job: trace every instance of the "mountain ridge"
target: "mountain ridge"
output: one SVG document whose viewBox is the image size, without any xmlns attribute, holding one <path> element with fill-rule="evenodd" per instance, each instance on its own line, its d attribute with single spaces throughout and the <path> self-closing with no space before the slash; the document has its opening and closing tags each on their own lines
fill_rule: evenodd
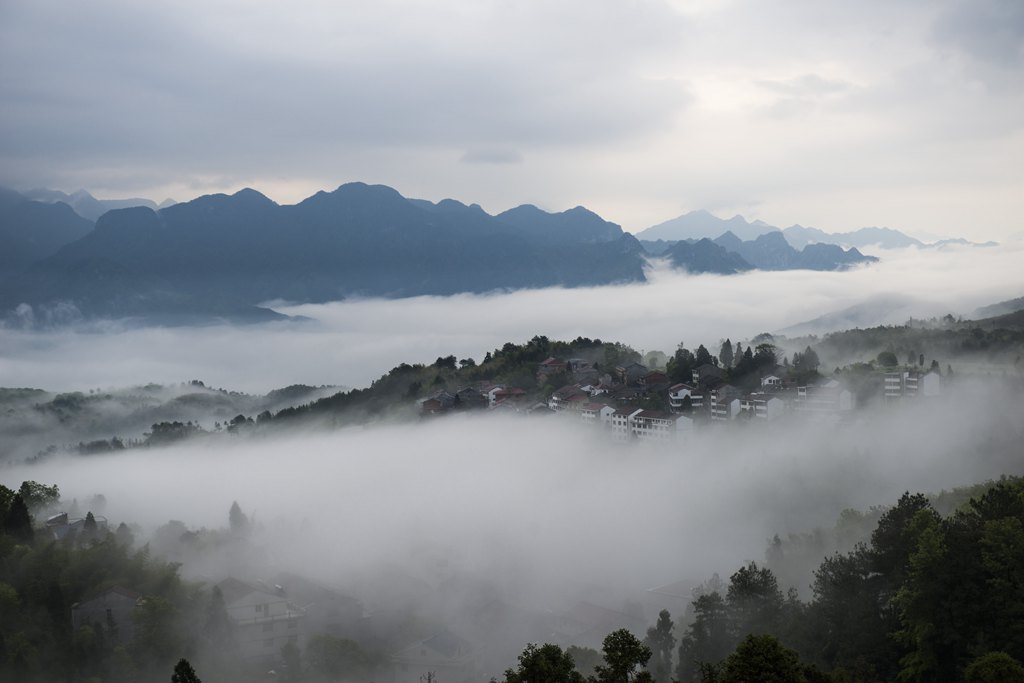
<svg viewBox="0 0 1024 683">
<path fill-rule="evenodd" d="M 57 250 L 0 286 L 0 307 L 11 313 L 22 304 L 32 307 L 71 305 L 85 317 L 138 317 L 193 314 L 242 319 L 276 317 L 256 304 L 272 299 L 319 303 L 354 296 L 400 297 L 554 286 L 584 286 L 644 280 L 645 254 L 636 239 L 581 206 L 563 213 L 499 218 L 452 200 L 432 203 L 407 199 L 388 186 L 347 183 L 330 192 L 321 191 L 294 205 L 280 205 L 250 187 L 230 195 L 212 194 L 166 208 L 134 207 L 107 211 L 89 233 Z"/>
<path fill-rule="evenodd" d="M 759 236 L 780 232 L 792 247 L 800 250 L 812 243 L 830 243 L 849 248 L 861 248 L 878 246 L 885 249 L 912 247 L 940 247 L 946 244 L 961 244 L 973 246 L 995 246 L 995 242 L 976 243 L 960 238 L 944 239 L 929 244 L 890 227 L 865 227 L 852 231 L 831 233 L 815 228 L 795 224 L 783 229 L 758 220 L 748 222 L 742 215 L 736 215 L 728 219 L 719 218 L 701 208 L 637 232 L 635 236 L 642 241 L 667 241 L 713 239 L 729 232 L 744 241 L 756 240 Z"/>
</svg>

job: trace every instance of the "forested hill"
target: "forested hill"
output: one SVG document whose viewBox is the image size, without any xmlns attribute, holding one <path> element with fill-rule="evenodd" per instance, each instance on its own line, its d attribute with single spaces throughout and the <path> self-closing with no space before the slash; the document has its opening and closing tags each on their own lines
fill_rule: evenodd
<svg viewBox="0 0 1024 683">
<path fill-rule="evenodd" d="M 274 315 L 256 305 L 273 298 L 299 302 L 321 302 L 357 296 L 400 297 L 523 288 L 594 285 L 643 280 L 644 252 L 637 241 L 617 226 L 580 207 L 559 215 L 524 206 L 496 217 L 450 199 L 435 203 L 407 199 L 389 187 L 350 183 L 332 192 L 320 192 L 295 205 L 279 205 L 253 189 L 229 195 L 211 195 L 156 211 L 145 206 L 111 211 L 101 217 L 93 231 L 0 285 L 0 309 L 10 312 L 23 302 L 43 311 L 59 303 L 84 317 L 106 317 L 267 319 Z"/>
<path fill-rule="evenodd" d="M 958 504 L 952 513 L 936 509 L 940 497 L 906 493 L 890 507 L 844 512 L 836 528 L 858 541 L 852 549 L 822 557 L 814 574 L 812 599 L 804 602 L 793 590 L 785 594 L 773 567 L 788 548 L 776 541 L 769 549 L 767 563 L 747 562 L 723 581 L 715 575 L 694 589 L 688 611 L 673 615 L 665 608 L 642 640 L 623 627 L 606 635 L 601 653 L 573 644 L 535 646 L 517 638 L 513 646 L 525 648 L 517 666 L 510 660 L 501 683 L 672 683 L 735 683 L 755 681 L 798 683 L 870 683 L 899 680 L 944 683 L 1018 683 L 1024 679 L 1024 632 L 1020 627 L 1024 557 L 1024 481 L 1009 478 L 952 493 Z M 58 539 L 43 521 L 55 510 L 68 509 L 57 487 L 27 481 L 0 489 L 0 679 L 15 681 L 164 681 L 177 660 L 175 680 L 212 680 L 237 683 L 265 678 L 266 662 L 245 661 L 238 646 L 238 626 L 227 610 L 221 587 L 184 582 L 178 562 L 167 562 L 153 546 L 199 562 L 221 553 L 253 558 L 267 536 L 233 503 L 228 516 L 230 528 L 190 530 L 181 522 L 169 521 L 148 544 L 134 537 L 129 520 L 106 520 L 89 510 L 82 525 Z M 343 638 L 310 628 L 301 649 L 292 642 L 266 653 L 266 661 L 288 672 L 292 681 L 381 680 L 393 676 L 391 653 L 402 639 L 403 622 L 392 621 L 384 632 L 361 618 Z M 72 625 L 75 605 L 113 589 L 133 600 L 119 627 L 108 608 L 106 621 Z M 321 588 L 306 610 L 359 601 Z M 534 636 L 550 633 L 551 615 L 538 615 Z M 177 677 L 186 656 L 196 663 L 193 679 Z M 94 496 L 87 504 L 106 506 L 105 496 Z M 472 638 L 487 638 L 479 629 Z"/>
</svg>

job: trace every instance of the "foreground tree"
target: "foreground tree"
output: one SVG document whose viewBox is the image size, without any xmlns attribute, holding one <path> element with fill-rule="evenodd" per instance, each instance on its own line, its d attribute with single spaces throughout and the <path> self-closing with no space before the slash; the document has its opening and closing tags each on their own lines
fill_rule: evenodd
<svg viewBox="0 0 1024 683">
<path fill-rule="evenodd" d="M 715 683 L 747 683 L 755 681 L 759 683 L 808 683 L 808 678 L 796 652 L 784 647 L 776 638 L 770 635 L 748 635 L 725 661 Z"/>
<path fill-rule="evenodd" d="M 186 659 L 181 658 L 175 666 L 171 679 L 171 683 L 202 683 L 201 679 L 197 676 L 192 666 Z"/>
<path fill-rule="evenodd" d="M 645 644 L 652 650 L 653 658 L 651 668 L 656 683 L 669 683 L 672 669 L 673 652 L 676 640 L 672 632 L 674 625 L 668 610 L 661 610 L 656 626 L 648 629 Z"/>
<path fill-rule="evenodd" d="M 575 663 L 571 655 L 567 652 L 563 652 L 559 645 L 547 644 L 540 646 L 530 643 L 518 658 L 519 663 L 516 669 L 509 669 L 505 671 L 504 683 L 584 683 L 584 678 L 575 668 Z"/>
<path fill-rule="evenodd" d="M 979 657 L 965 668 L 965 683 L 1024 683 L 1024 667 L 1015 659 L 1004 652 L 991 652 Z"/>
<path fill-rule="evenodd" d="M 652 650 L 626 629 L 619 629 L 605 637 L 602 647 L 604 658 L 604 664 L 595 667 L 597 683 L 649 683 L 653 680 L 651 674 L 643 669 L 652 655 Z"/>
<path fill-rule="evenodd" d="M 696 679 L 700 675 L 703 666 L 716 664 L 724 659 L 733 648 L 729 628 L 729 623 L 725 601 L 717 590 L 700 596 L 693 602 L 694 620 L 680 641 L 677 674 L 678 679 L 687 683 Z"/>
<path fill-rule="evenodd" d="M 19 493 L 14 495 L 4 520 L 3 532 L 23 543 L 31 543 L 34 536 L 31 517 L 27 506 L 21 494 Z"/>
</svg>

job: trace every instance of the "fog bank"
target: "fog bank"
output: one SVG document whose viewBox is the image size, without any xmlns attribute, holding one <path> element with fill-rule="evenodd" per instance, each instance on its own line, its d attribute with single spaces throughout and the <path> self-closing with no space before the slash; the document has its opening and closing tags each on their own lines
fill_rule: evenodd
<svg viewBox="0 0 1024 683">
<path fill-rule="evenodd" d="M 586 429 L 565 418 L 451 417 L 429 423 L 261 438 L 224 437 L 163 449 L 136 449 L 113 455 L 62 458 L 5 468 L 0 475 L 9 486 L 26 479 L 59 484 L 65 500 L 105 494 L 111 521 L 137 522 L 146 533 L 174 518 L 192 527 L 226 527 L 228 508 L 235 499 L 267 531 L 268 571 L 290 570 L 337 584 L 393 564 L 425 580 L 439 567 L 493 580 L 521 601 L 583 585 L 603 586 L 623 597 L 681 579 L 702 580 L 715 571 L 728 575 L 746 560 L 762 561 L 768 537 L 832 526 L 841 510 L 893 503 L 903 491 L 934 491 L 1024 471 L 1017 443 L 1023 436 L 1007 400 L 971 410 L 955 399 L 908 407 L 865 411 L 856 422 L 837 427 L 800 421 L 701 430 L 688 442 L 662 446 L 613 445 L 598 429 Z M 204 576 L 232 573 L 219 559 L 183 571 Z"/>
<path fill-rule="evenodd" d="M 1024 294 L 1024 273 L 1020 249 L 951 247 L 940 250 L 885 251 L 881 263 L 848 272 L 758 271 L 738 276 L 690 275 L 654 268 L 647 284 L 596 288 L 532 290 L 506 293 L 384 300 L 356 300 L 320 305 L 278 306 L 279 311 L 315 319 L 305 323 L 278 323 L 243 327 L 155 328 L 133 329 L 113 324 L 60 332 L 28 332 L 0 329 L 0 386 L 30 386 L 60 391 L 201 379 L 211 386 L 261 393 L 292 384 L 364 386 L 400 362 L 431 362 L 439 356 L 479 357 L 508 341 L 523 342 L 538 333 L 557 340 L 585 336 L 626 343 L 640 350 L 672 351 L 683 340 L 691 349 L 702 343 L 713 349 L 725 336 L 738 341 L 765 331 L 775 331 L 879 296 L 896 294 L 910 299 L 906 307 L 882 313 L 878 323 L 903 323 L 907 316 L 969 315 L 976 307 Z"/>
</svg>

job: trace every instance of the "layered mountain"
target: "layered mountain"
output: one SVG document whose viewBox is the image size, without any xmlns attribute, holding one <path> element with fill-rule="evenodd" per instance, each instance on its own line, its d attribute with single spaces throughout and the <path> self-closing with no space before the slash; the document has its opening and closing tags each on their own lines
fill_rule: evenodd
<svg viewBox="0 0 1024 683">
<path fill-rule="evenodd" d="M 816 228 L 794 225 L 782 230 L 787 240 L 794 248 L 802 248 L 810 244 L 819 243 L 837 243 L 861 248 L 875 245 L 888 249 L 902 248 L 912 246 L 926 246 L 923 242 L 891 228 L 866 227 L 855 231 L 840 233 L 828 233 Z"/>
<path fill-rule="evenodd" d="M 451 199 L 435 203 L 407 199 L 391 188 L 352 182 L 332 192 L 320 192 L 296 205 L 279 205 L 251 188 L 232 195 L 210 195 L 162 209 L 139 207 L 109 211 L 102 216 L 91 233 L 67 245 L 0 286 L 0 308 L 7 310 L 71 305 L 85 317 L 142 317 L 147 319 L 192 321 L 205 318 L 266 319 L 277 315 L 257 305 L 268 300 L 322 302 L 356 296 L 398 297 L 554 286 L 576 286 L 643 280 L 644 252 L 635 238 L 583 208 L 552 215 L 532 207 L 519 207 L 496 217 Z"/>
<path fill-rule="evenodd" d="M 699 240 L 703 238 L 713 238 L 726 232 L 730 232 L 744 240 L 751 240 L 767 232 L 775 231 L 779 229 L 759 221 L 747 222 L 742 216 L 738 215 L 726 220 L 717 217 L 705 210 L 696 210 L 646 229 L 637 234 L 638 239 L 651 241 L 664 240 L 668 241 L 691 240 Z"/>
<path fill-rule="evenodd" d="M 782 232 L 771 232 L 763 234 L 753 240 L 742 241 L 730 231 L 713 240 L 716 244 L 740 256 L 753 267 L 763 270 L 785 270 L 798 269 L 821 270 L 841 270 L 857 264 L 875 262 L 878 258 L 861 254 L 856 248 L 844 249 L 838 245 L 823 243 L 811 243 L 798 250 L 791 246 Z"/>
<path fill-rule="evenodd" d="M 52 204 L 30 200 L 16 192 L 0 188 L 0 280 L 18 273 L 33 263 L 53 253 L 61 247 L 85 236 L 93 227 L 93 223 L 78 215 L 67 205 L 62 203 Z"/>
<path fill-rule="evenodd" d="M 114 199 L 101 200 L 96 198 L 85 190 L 79 190 L 70 194 L 56 190 L 40 188 L 22 193 L 26 198 L 45 203 L 56 203 L 60 202 L 68 205 L 79 215 L 94 222 L 103 214 L 111 210 L 142 206 L 153 209 L 162 208 L 174 204 L 173 200 L 166 200 L 159 206 L 151 200 L 142 198 Z"/>
<path fill-rule="evenodd" d="M 729 219 L 721 219 L 701 209 L 648 228 L 636 234 L 639 240 L 655 242 L 659 241 L 697 240 L 706 237 L 712 239 L 729 231 L 743 241 L 751 241 L 764 234 L 781 233 L 792 247 L 800 250 L 813 243 L 833 244 L 856 248 L 875 246 L 888 249 L 928 245 L 897 230 L 889 228 L 867 227 L 848 232 L 829 233 L 816 228 L 795 225 L 782 229 L 759 220 L 749 222 L 739 214 Z M 964 240 L 945 240 L 934 244 L 938 246 L 949 242 L 968 243 Z"/>
<path fill-rule="evenodd" d="M 709 239 L 705 238 L 695 241 L 680 241 L 671 246 L 662 253 L 674 267 L 684 269 L 692 274 L 712 273 L 729 275 L 751 270 L 753 266 L 737 254 L 716 243 Z"/>
</svg>

